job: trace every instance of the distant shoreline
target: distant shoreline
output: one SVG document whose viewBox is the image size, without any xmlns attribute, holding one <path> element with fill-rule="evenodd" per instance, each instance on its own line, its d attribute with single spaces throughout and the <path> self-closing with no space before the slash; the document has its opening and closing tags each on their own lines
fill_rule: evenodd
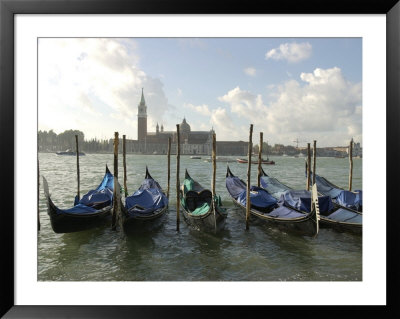
<svg viewBox="0 0 400 319">
<path fill-rule="evenodd" d="M 306 158 L 306 156 L 302 157 L 298 157 L 290 155 L 271 154 L 269 157 L 273 157 L 292 158 L 297 158 L 302 159 Z M 168 154 L 153 154 L 133 153 L 127 153 L 127 155 L 152 156 L 165 156 Z M 325 158 L 348 159 L 348 156 L 339 157 L 337 156 L 322 155 L 317 155 L 317 157 L 321 158 Z M 57 155 L 56 152 L 44 151 L 40 151 L 37 153 L 46 154 L 53 154 L 59 156 L 77 156 L 75 155 Z M 113 152 L 85 152 L 86 155 L 91 154 L 89 155 L 96 154 L 108 154 L 112 156 Z M 222 155 L 220 156 L 233 157 L 241 157 L 238 155 Z M 180 156 L 184 156 L 189 157 L 194 155 L 192 154 L 180 154 Z M 362 159 L 362 157 L 358 156 L 353 156 L 353 159 Z M 206 157 L 211 155 L 200 154 L 197 156 Z M 172 153 L 170 154 L 176 156 L 176 154 Z M 118 153 L 122 155 L 122 151 Z"/>
</svg>

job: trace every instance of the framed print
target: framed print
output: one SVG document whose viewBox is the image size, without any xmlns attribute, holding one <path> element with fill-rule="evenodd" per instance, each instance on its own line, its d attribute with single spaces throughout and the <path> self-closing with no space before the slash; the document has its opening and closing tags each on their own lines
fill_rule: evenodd
<svg viewBox="0 0 400 319">
<path fill-rule="evenodd" d="M 395 1 L 350 1 L 346 8 L 331 0 L 323 3 L 287 1 L 273 4 L 249 2 L 242 6 L 208 2 L 156 1 L 1 1 L 1 120 L 5 203 L 2 213 L 2 238 L 1 315 L 7 318 L 28 317 L 145 317 L 203 315 L 264 310 L 304 315 L 310 312 L 309 306 L 323 306 L 341 314 L 355 315 L 369 306 L 385 315 L 396 311 L 393 269 L 397 269 L 393 251 L 396 239 L 393 199 L 398 158 L 397 144 L 399 112 L 399 25 L 400 5 Z M 147 235 L 142 233 L 152 216 L 162 216 Z M 269 174 L 278 180 L 272 189 L 266 181 Z M 314 140 L 314 167 L 310 157 Z M 260 184 L 250 189 L 258 175 Z M 300 218 L 308 221 L 307 226 L 300 226 Z M 312 176 L 318 189 L 312 190 Z"/>
</svg>

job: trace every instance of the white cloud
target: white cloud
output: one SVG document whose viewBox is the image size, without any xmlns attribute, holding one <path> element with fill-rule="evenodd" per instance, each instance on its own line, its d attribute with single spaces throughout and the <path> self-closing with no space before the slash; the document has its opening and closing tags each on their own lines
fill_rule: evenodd
<svg viewBox="0 0 400 319">
<path fill-rule="evenodd" d="M 243 128 L 238 127 L 233 120 L 225 108 L 219 107 L 216 109 L 212 110 L 211 119 L 211 124 L 216 132 L 217 140 L 238 140 L 242 138 L 242 134 Z"/>
<path fill-rule="evenodd" d="M 109 39 L 87 38 L 81 39 L 53 38 L 39 39 L 39 127 L 52 127 L 57 132 L 71 128 L 82 130 L 88 138 L 101 135 L 112 136 L 114 131 L 118 130 L 136 138 L 137 132 L 136 122 L 137 106 L 140 100 L 141 89 L 143 86 L 150 120 L 161 122 L 164 114 L 169 108 L 168 101 L 164 93 L 163 84 L 159 79 L 151 77 L 137 67 L 140 58 L 135 52 L 137 46 L 135 42 L 130 39 Z M 125 119 L 120 122 L 107 120 L 111 113 L 114 119 Z"/>
<path fill-rule="evenodd" d="M 267 136 L 274 136 L 274 141 L 286 144 L 290 143 L 294 137 L 307 135 L 310 140 L 315 139 L 322 145 L 345 145 L 350 138 L 361 139 L 362 129 L 362 100 L 361 83 L 352 83 L 346 80 L 338 67 L 329 69 L 317 69 L 312 73 L 302 73 L 300 77 L 302 81 L 290 80 L 277 88 L 272 101 L 265 103 L 262 97 L 236 87 L 218 99 L 228 104 L 231 112 L 240 118 L 244 118 L 254 125 L 257 130 L 264 131 Z"/>
<path fill-rule="evenodd" d="M 245 74 L 251 76 L 255 76 L 256 74 L 256 69 L 252 67 L 248 67 L 243 70 Z"/>
<path fill-rule="evenodd" d="M 302 43 L 298 43 L 292 42 L 294 43 L 286 43 L 282 44 L 277 48 L 275 48 L 267 52 L 265 55 L 266 60 L 270 59 L 279 60 L 286 60 L 292 63 L 299 62 L 306 59 L 310 57 L 312 52 L 312 48 L 311 44 L 307 42 Z"/>
<path fill-rule="evenodd" d="M 185 103 L 184 106 L 185 108 L 189 108 L 189 109 L 194 111 L 200 114 L 201 115 L 205 116 L 209 116 L 211 115 L 211 111 L 209 109 L 208 105 L 202 104 L 204 105 L 199 105 L 197 106 L 189 103 Z"/>
</svg>

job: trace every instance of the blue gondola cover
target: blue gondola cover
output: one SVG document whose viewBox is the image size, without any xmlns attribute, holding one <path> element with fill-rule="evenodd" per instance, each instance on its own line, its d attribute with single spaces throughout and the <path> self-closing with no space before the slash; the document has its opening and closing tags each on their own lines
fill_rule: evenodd
<svg viewBox="0 0 400 319">
<path fill-rule="evenodd" d="M 266 176 L 262 176 L 260 179 L 260 183 L 263 188 L 268 190 L 269 193 L 275 197 L 278 198 L 287 191 L 292 189 L 278 181 L 277 179 Z"/>
<path fill-rule="evenodd" d="M 256 186 L 251 186 L 250 189 L 250 199 L 251 205 L 262 208 L 267 208 L 276 205 L 277 201 L 275 198 L 271 196 L 268 192 L 261 188 Z M 246 189 L 240 193 L 237 199 L 238 202 L 244 206 L 246 206 L 247 200 L 247 191 Z"/>
<path fill-rule="evenodd" d="M 345 207 L 353 209 L 358 210 L 362 207 L 362 191 L 359 190 L 355 193 L 348 191 L 344 190 L 339 193 L 339 194 L 336 199 L 337 203 Z"/>
<path fill-rule="evenodd" d="M 258 207 L 266 208 L 273 206 L 277 203 L 277 200 L 268 193 L 268 192 L 261 188 L 256 186 L 250 186 L 250 197 L 251 205 Z M 246 202 L 247 188 L 245 183 L 237 177 L 228 177 L 226 180 L 226 185 L 227 189 L 231 196 L 237 200 L 241 205 L 246 206 Z"/>
<path fill-rule="evenodd" d="M 164 193 L 161 190 L 161 188 L 157 182 L 153 179 L 145 179 L 139 189 L 135 193 L 130 196 L 126 198 L 125 206 L 128 212 L 135 214 L 149 214 L 154 213 L 155 210 L 159 209 L 168 205 L 168 200 Z"/>
<path fill-rule="evenodd" d="M 57 212 L 60 213 L 66 212 L 72 214 L 90 214 L 99 210 L 95 207 L 100 205 L 103 207 L 111 205 L 112 203 L 114 184 L 114 179 L 113 175 L 109 172 L 107 172 L 99 186 L 95 190 L 91 190 L 80 199 L 73 207 L 69 209 L 63 210 L 58 209 Z"/>
<path fill-rule="evenodd" d="M 293 207 L 299 210 L 307 212 L 311 212 L 311 192 L 304 190 L 290 190 L 283 193 L 280 198 L 278 204 L 286 206 Z M 320 213 L 330 212 L 334 207 L 331 198 L 328 196 L 318 196 L 318 200 Z"/>
</svg>

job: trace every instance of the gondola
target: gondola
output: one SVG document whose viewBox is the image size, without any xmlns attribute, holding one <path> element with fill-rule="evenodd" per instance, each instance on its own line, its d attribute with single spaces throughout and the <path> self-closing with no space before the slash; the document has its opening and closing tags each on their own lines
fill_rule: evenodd
<svg viewBox="0 0 400 319">
<path fill-rule="evenodd" d="M 211 232 L 217 232 L 223 229 L 226 221 L 227 215 L 226 208 L 222 208 L 221 197 L 216 195 L 214 199 L 211 191 L 205 188 L 191 178 L 187 170 L 185 172 L 185 180 L 181 186 L 180 195 L 184 218 L 189 225 L 202 231 Z"/>
<path fill-rule="evenodd" d="M 327 227 L 342 231 L 358 234 L 362 234 L 362 215 L 356 211 L 338 205 L 333 202 L 330 196 L 321 194 L 318 184 L 316 183 L 319 193 L 320 193 L 318 197 L 320 214 L 320 227 Z M 275 198 L 279 200 L 285 200 L 292 205 L 302 207 L 302 209 L 309 210 L 309 202 L 311 195 L 310 191 L 302 190 L 294 190 L 288 186 L 282 183 L 278 180 L 267 175 L 262 168 L 260 182 L 261 186 Z"/>
<path fill-rule="evenodd" d="M 318 190 L 322 195 L 330 196 L 335 204 L 340 207 L 350 209 L 362 213 L 362 190 L 355 190 L 354 192 L 346 190 L 335 185 L 329 181 L 327 179 L 316 174 L 315 177 L 315 183 L 317 184 Z M 310 174 L 312 179 L 312 171 Z M 306 170 L 307 168 L 307 162 L 306 164 Z"/>
<path fill-rule="evenodd" d="M 102 181 L 96 189 L 90 191 L 80 199 L 76 195 L 73 207 L 68 209 L 61 209 L 56 206 L 51 199 L 51 198 L 47 181 L 43 176 L 43 183 L 48 212 L 53 230 L 57 233 L 66 233 L 82 231 L 93 228 L 105 223 L 110 220 L 113 203 L 114 178 L 106 165 L 106 171 Z"/>
<path fill-rule="evenodd" d="M 147 166 L 145 176 L 145 177 L 139 189 L 125 199 L 125 205 L 123 205 L 121 209 L 122 227 L 125 233 L 139 233 L 145 231 L 150 231 L 160 226 L 163 221 L 163 217 L 168 210 L 168 199 L 158 182 L 150 175 Z"/>
<path fill-rule="evenodd" d="M 280 202 L 264 189 L 256 186 L 250 186 L 250 199 L 251 203 L 250 212 L 250 217 L 259 221 L 263 221 L 267 223 L 300 235 L 315 237 L 318 233 L 319 229 L 319 214 L 318 201 L 314 200 L 313 210 L 309 213 L 288 205 L 284 202 Z M 244 181 L 233 175 L 229 167 L 227 167 L 226 180 L 226 186 L 234 204 L 246 213 L 246 203 L 247 187 Z"/>
</svg>

